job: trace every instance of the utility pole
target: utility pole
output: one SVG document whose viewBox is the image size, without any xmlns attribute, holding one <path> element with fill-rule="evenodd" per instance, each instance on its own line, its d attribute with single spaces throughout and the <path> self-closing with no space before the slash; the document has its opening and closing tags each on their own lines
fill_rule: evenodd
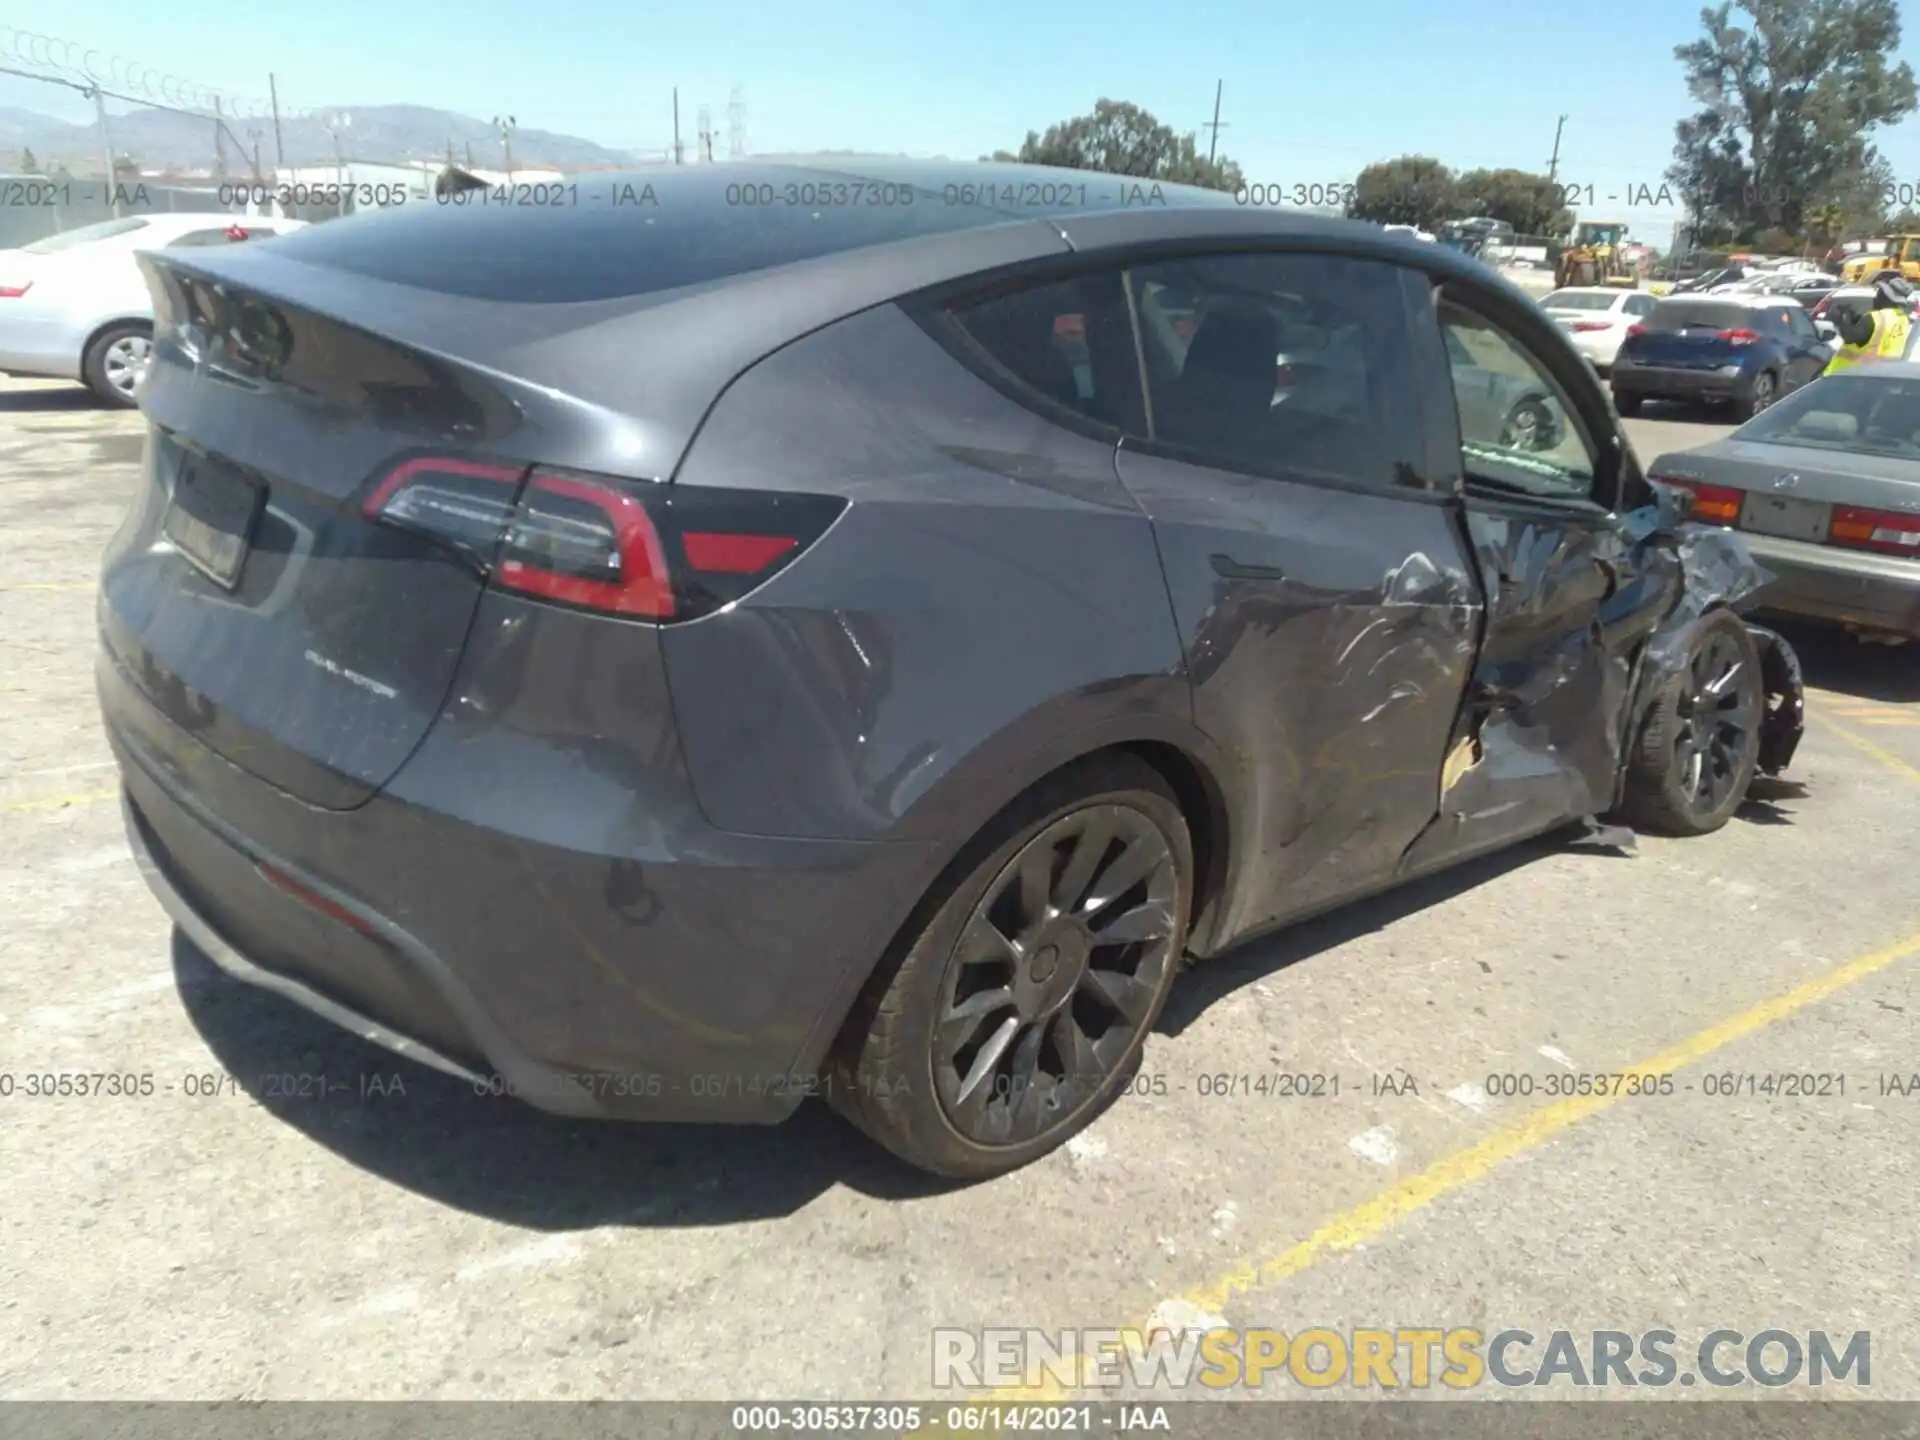
<svg viewBox="0 0 1920 1440">
<path fill-rule="evenodd" d="M 116 181 L 117 173 L 107 114 L 102 93 L 98 87 L 94 87 L 91 92 L 95 105 L 97 122 L 100 128 L 107 163 L 105 196 L 111 217 L 120 219 L 121 211 Z"/>
<path fill-rule="evenodd" d="M 1557 166 L 1562 132 L 1566 121 L 1568 117 L 1563 113 L 1558 119 L 1552 155 L 1549 162 L 1548 178 L 1551 183 L 1557 176 Z"/>
<path fill-rule="evenodd" d="M 216 94 L 213 106 L 215 113 L 214 123 L 215 157 L 215 175 L 217 179 L 223 180 L 227 178 L 227 168 L 224 139 L 224 123 L 221 99 Z"/>
<path fill-rule="evenodd" d="M 274 75 L 270 72 L 269 77 L 269 84 L 275 140 L 276 174 L 285 167 L 281 123 L 277 97 L 277 83 Z"/>
<path fill-rule="evenodd" d="M 673 131 L 674 135 L 673 156 L 675 165 L 684 164 L 683 148 L 681 139 L 677 85 L 673 90 Z"/>
<path fill-rule="evenodd" d="M 1208 159 L 1209 166 L 1214 163 L 1219 129 L 1223 127 L 1219 118 L 1224 81 L 1217 81 L 1215 102 L 1212 120 L 1208 128 L 1210 132 Z"/>
<path fill-rule="evenodd" d="M 513 169 L 513 162 L 511 146 L 513 133 L 517 128 L 517 120 L 510 115 L 504 118 L 495 117 L 494 122 L 499 131 L 508 181 L 512 183 Z"/>
</svg>

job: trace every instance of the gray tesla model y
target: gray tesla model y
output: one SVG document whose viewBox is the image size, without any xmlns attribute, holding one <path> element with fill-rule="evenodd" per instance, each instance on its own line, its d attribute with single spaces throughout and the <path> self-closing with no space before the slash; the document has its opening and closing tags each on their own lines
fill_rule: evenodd
<svg viewBox="0 0 1920 1440">
<path fill-rule="evenodd" d="M 1094 174 L 897 162 L 846 173 L 739 163 L 436 199 L 314 227 L 268 247 L 153 252 L 144 262 L 156 309 L 144 485 L 104 563 L 98 682 L 137 858 L 182 931 L 221 966 L 421 1060 L 558 1113 L 661 1120 L 774 1121 L 817 1094 L 906 1159 L 949 1176 L 1003 1172 L 1061 1144 L 1126 1086 L 1179 969 L 1294 919 L 1527 837 L 1612 811 L 1687 834 L 1717 829 L 1799 737 L 1799 686 L 1791 651 L 1733 609 L 1762 581 L 1732 533 L 1685 524 L 1683 501 L 1644 480 L 1587 365 L 1531 301 L 1470 259 L 1363 225 L 1237 205 L 1234 197 Z M 1530 404 L 1531 425 L 1454 394 L 1469 371 Z"/>
</svg>

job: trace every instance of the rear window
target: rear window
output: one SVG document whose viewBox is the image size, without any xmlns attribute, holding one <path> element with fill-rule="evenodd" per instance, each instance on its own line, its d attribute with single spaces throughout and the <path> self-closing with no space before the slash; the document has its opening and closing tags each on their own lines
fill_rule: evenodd
<svg viewBox="0 0 1920 1440">
<path fill-rule="evenodd" d="M 1542 304 L 1546 309 L 1607 310 L 1613 306 L 1617 297 L 1611 294 L 1556 292 L 1546 297 Z"/>
<path fill-rule="evenodd" d="M 1734 431 L 1740 441 L 1787 445 L 1920 460 L 1920 379 L 1847 372 L 1803 388 Z"/>
<path fill-rule="evenodd" d="M 1667 300 L 1658 305 L 1647 323 L 1652 329 L 1675 330 L 1686 328 L 1703 328 L 1715 330 L 1753 328 L 1757 311 L 1747 307 L 1693 300 Z"/>
<path fill-rule="evenodd" d="M 954 198 L 939 187 L 842 176 L 822 171 L 722 165 L 519 187 L 503 204 L 485 190 L 330 222 L 287 235 L 275 248 L 287 258 L 434 292 L 491 300 L 536 303 L 590 302 L 637 296 L 702 284 L 846 250 L 1031 218 Z M 543 193 L 543 203 L 518 204 L 519 189 Z"/>
</svg>

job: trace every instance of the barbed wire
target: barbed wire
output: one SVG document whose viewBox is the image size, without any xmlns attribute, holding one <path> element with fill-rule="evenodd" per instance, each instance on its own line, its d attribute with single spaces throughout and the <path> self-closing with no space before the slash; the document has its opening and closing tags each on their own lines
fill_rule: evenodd
<svg viewBox="0 0 1920 1440">
<path fill-rule="evenodd" d="M 150 104 L 178 111 L 241 120 L 268 120 L 274 112 L 271 100 L 237 94 L 160 70 L 134 59 L 56 36 L 0 25 L 0 61 L 11 61 L 3 67 L 8 73 L 66 84 L 136 104 Z M 316 118 L 317 112 L 282 106 L 279 113 L 283 121 Z"/>
</svg>

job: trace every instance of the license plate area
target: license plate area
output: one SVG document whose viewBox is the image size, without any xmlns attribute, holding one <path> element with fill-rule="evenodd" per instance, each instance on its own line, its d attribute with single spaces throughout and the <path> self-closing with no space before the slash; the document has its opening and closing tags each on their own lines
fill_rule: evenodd
<svg viewBox="0 0 1920 1440">
<path fill-rule="evenodd" d="M 1740 528 L 1768 536 L 1822 544 L 1827 538 L 1831 507 L 1826 503 L 1792 497 L 1750 492 L 1742 503 Z"/>
<path fill-rule="evenodd" d="M 214 583 L 229 591 L 237 588 L 266 497 L 265 487 L 230 467 L 183 449 L 175 449 L 174 476 L 169 504 L 162 526 L 163 533 L 185 560 Z"/>
</svg>

